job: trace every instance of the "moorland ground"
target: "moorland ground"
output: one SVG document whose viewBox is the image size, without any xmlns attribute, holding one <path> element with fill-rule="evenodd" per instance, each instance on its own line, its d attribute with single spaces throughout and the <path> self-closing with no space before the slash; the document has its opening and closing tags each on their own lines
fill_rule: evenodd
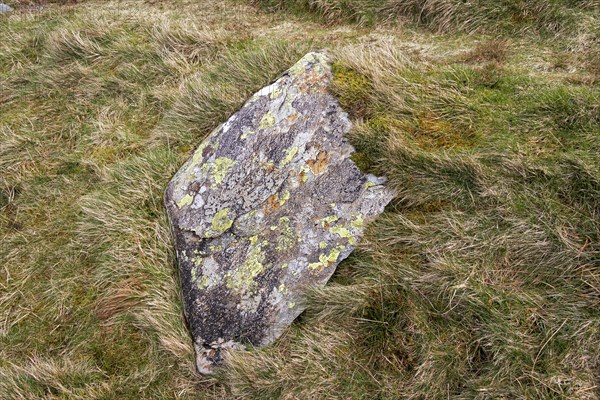
<svg viewBox="0 0 600 400">
<path fill-rule="evenodd" d="M 16 12 L 0 16 L 0 399 L 275 398 L 406 399 L 598 399 L 600 393 L 600 3 L 596 0 L 511 1 L 507 0 L 381 0 L 119 1 L 48 2 L 41 10 L 27 1 L 11 2 Z M 172 242 L 162 200 L 165 184 L 206 135 L 240 107 L 251 94 L 267 84 L 309 50 L 327 48 L 333 61 L 333 91 L 355 123 L 349 138 L 357 150 L 354 158 L 363 170 L 386 176 L 398 194 L 379 220 L 370 225 L 357 250 L 338 269 L 327 287 L 310 293 L 308 309 L 273 347 L 236 353 L 216 377 L 196 376 L 193 351 L 182 313 Z"/>
</svg>

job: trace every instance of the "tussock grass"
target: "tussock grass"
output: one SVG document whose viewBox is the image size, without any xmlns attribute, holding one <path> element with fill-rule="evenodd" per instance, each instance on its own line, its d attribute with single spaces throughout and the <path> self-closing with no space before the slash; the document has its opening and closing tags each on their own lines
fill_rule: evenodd
<svg viewBox="0 0 600 400">
<path fill-rule="evenodd" d="M 296 13 L 311 12 L 319 16 L 329 23 L 337 23 L 345 21 L 351 21 L 369 25 L 378 22 L 405 20 L 439 31 L 447 32 L 459 30 L 468 32 L 491 31 L 520 31 L 537 30 L 547 32 L 555 32 L 574 26 L 575 16 L 579 10 L 589 11 L 598 10 L 597 2 L 591 1 L 574 2 L 568 1 L 529 1 L 525 2 L 481 0 L 469 3 L 458 0 L 364 0 L 357 1 L 333 0 L 295 0 L 291 1 L 273 0 L 253 0 L 254 3 L 268 9 L 292 11 Z"/>
<path fill-rule="evenodd" d="M 513 2 L 479 1 L 474 5 L 453 1 L 310 1 L 259 1 L 266 9 L 228 2 L 181 2 L 167 6 L 158 2 L 81 2 L 65 7 L 49 2 L 41 14 L 24 7 L 0 19 L 0 292 L 0 399 L 170 398 L 432 398 L 533 398 L 598 399 L 600 324 L 598 309 L 600 234 L 600 95 L 597 85 L 597 1 Z M 355 123 L 349 137 L 357 150 L 354 158 L 363 170 L 387 176 L 398 194 L 383 216 L 369 228 L 358 249 L 340 267 L 327 287 L 309 293 L 307 310 L 273 347 L 236 352 L 216 377 L 196 376 L 191 343 L 182 314 L 172 243 L 162 203 L 163 187 L 203 137 L 239 108 L 244 101 L 310 49 L 328 47 L 334 60 L 332 89 Z M 412 31 L 390 23 L 373 30 L 368 24 L 400 18 L 417 23 Z M 297 18 L 308 11 L 322 19 Z"/>
</svg>

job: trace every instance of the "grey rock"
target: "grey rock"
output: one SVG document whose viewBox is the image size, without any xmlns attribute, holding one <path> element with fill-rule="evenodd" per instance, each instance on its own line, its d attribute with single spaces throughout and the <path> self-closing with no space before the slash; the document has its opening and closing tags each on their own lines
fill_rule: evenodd
<svg viewBox="0 0 600 400">
<path fill-rule="evenodd" d="M 13 8 L 3 3 L 0 3 L 0 14 L 5 13 L 7 13 L 13 11 Z"/>
<path fill-rule="evenodd" d="M 382 184 L 384 179 L 362 173 L 349 157 L 354 150 L 344 137 L 352 124 L 328 89 L 332 74 L 326 56 L 320 53 L 309 53 L 271 85 L 262 89 L 250 98 L 243 108 L 209 135 L 169 183 L 165 195 L 165 202 L 175 240 L 186 317 L 194 340 L 198 371 L 209 374 L 213 366 L 221 364 L 229 348 L 241 348 L 246 344 L 264 346 L 274 342 L 304 309 L 303 301 L 307 288 L 325 285 L 339 263 L 351 253 L 368 222 L 380 214 L 394 194 Z"/>
</svg>

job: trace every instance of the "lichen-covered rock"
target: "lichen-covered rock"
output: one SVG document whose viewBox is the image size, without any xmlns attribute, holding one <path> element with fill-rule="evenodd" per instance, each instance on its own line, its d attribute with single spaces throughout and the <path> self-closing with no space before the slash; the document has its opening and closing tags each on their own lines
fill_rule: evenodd
<svg viewBox="0 0 600 400">
<path fill-rule="evenodd" d="M 271 344 L 303 310 L 302 300 L 307 288 L 325 284 L 340 261 L 347 257 L 356 245 L 366 223 L 379 215 L 392 197 L 392 192 L 383 186 L 383 179 L 363 174 L 349 158 L 354 149 L 343 136 L 352 124 L 328 90 L 331 74 L 326 57 L 319 53 L 309 53 L 274 83 L 255 94 L 236 114 L 210 134 L 169 183 L 165 195 L 165 202 L 175 238 L 186 315 L 194 340 L 199 372 L 207 373 L 222 361 L 225 349 L 239 347 L 246 343 L 258 346 Z"/>
</svg>

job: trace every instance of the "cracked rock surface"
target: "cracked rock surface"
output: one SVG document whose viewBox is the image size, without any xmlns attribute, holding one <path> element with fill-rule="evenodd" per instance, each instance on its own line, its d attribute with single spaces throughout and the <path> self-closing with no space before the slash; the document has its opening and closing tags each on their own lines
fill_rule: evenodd
<svg viewBox="0 0 600 400">
<path fill-rule="evenodd" d="M 186 317 L 194 340 L 198 370 L 205 374 L 222 362 L 228 348 L 240 348 L 248 343 L 258 346 L 268 345 L 278 338 L 303 310 L 303 296 L 307 288 L 324 285 L 340 262 L 350 254 L 362 234 L 366 224 L 380 214 L 394 194 L 382 184 L 384 179 L 362 173 L 349 157 L 354 150 L 344 137 L 352 124 L 328 89 L 332 74 L 326 56 L 320 53 L 309 53 L 277 80 L 251 97 L 241 110 L 210 134 L 171 180 L 165 194 L 165 202 L 175 240 Z"/>
</svg>

